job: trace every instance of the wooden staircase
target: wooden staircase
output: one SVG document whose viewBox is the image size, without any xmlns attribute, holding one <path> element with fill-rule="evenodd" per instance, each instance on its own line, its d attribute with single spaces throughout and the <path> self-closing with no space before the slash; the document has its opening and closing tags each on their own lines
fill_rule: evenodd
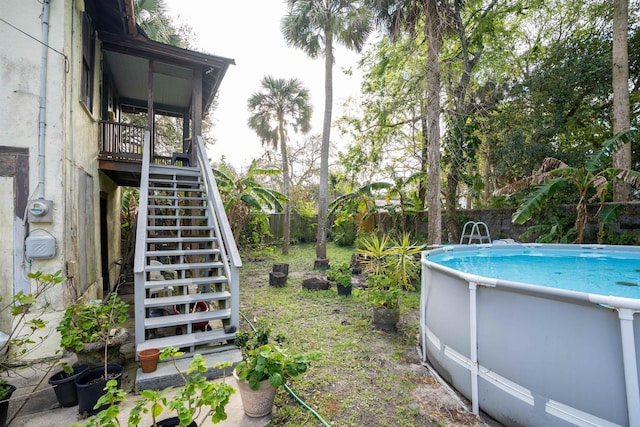
<svg viewBox="0 0 640 427">
<path fill-rule="evenodd" d="M 209 166 L 202 168 L 199 161 L 196 167 L 149 165 L 146 174 L 143 160 L 136 242 L 136 259 L 134 268 L 136 315 L 136 353 L 144 348 L 174 346 L 190 352 L 199 351 L 202 347 L 223 344 L 235 338 L 235 332 L 239 326 L 239 299 L 238 280 L 240 261 Z M 204 148 L 200 147 L 203 156 Z"/>
</svg>

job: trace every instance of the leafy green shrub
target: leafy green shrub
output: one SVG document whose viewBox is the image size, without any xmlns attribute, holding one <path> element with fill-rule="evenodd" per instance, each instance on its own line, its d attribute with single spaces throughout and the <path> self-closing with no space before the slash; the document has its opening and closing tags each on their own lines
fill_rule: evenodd
<svg viewBox="0 0 640 427">
<path fill-rule="evenodd" d="M 239 380 L 246 380 L 252 390 L 259 390 L 261 380 L 268 380 L 269 384 L 276 388 L 283 385 L 287 379 L 299 376 L 306 371 L 311 362 L 319 359 L 323 355 L 319 350 L 296 354 L 291 354 L 284 348 L 278 345 L 285 341 L 284 336 L 279 335 L 274 338 L 275 343 L 270 343 L 271 328 L 266 323 L 260 322 L 255 330 L 251 332 L 242 330 L 236 334 L 235 345 L 240 348 L 243 359 L 236 367 L 236 371 Z"/>
<path fill-rule="evenodd" d="M 328 280 L 332 282 L 336 283 L 337 286 L 348 287 L 352 287 L 352 281 L 351 279 L 352 273 L 348 263 L 344 262 L 338 263 L 338 265 L 327 270 L 326 275 Z"/>
<path fill-rule="evenodd" d="M 268 215 L 262 211 L 252 211 L 250 218 L 245 225 L 239 237 L 239 244 L 242 245 L 255 246 L 266 243 L 272 236 L 269 224 Z"/>
<path fill-rule="evenodd" d="M 81 351 L 86 343 L 92 343 L 101 342 L 107 344 L 109 340 L 111 330 L 116 326 L 125 322 L 128 316 L 128 311 L 129 305 L 124 301 L 114 291 L 104 303 L 102 301 L 86 303 L 84 302 L 78 302 L 68 306 L 61 321 L 56 329 L 61 333 L 61 346 L 76 351 Z"/>
<path fill-rule="evenodd" d="M 332 240 L 339 246 L 351 246 L 356 239 L 357 233 L 357 222 L 354 214 L 343 212 L 345 211 L 339 213 L 333 224 L 332 231 Z"/>
</svg>

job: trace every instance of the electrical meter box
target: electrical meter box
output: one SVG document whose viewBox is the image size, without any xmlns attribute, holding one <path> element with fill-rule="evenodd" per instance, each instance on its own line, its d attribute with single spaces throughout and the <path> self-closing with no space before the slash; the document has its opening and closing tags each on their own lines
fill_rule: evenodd
<svg viewBox="0 0 640 427">
<path fill-rule="evenodd" d="M 33 200 L 29 200 L 27 206 L 28 220 L 33 223 L 47 223 L 52 222 L 52 201 L 44 199 L 35 199 Z"/>
<path fill-rule="evenodd" d="M 56 242 L 53 236 L 47 234 L 45 235 L 29 235 L 25 240 L 25 255 L 30 259 L 43 259 L 54 258 L 56 251 Z"/>
</svg>

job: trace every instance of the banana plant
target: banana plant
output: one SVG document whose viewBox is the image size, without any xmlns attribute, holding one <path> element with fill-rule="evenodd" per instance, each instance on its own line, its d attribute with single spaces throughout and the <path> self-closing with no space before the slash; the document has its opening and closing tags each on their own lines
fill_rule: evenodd
<svg viewBox="0 0 640 427">
<path fill-rule="evenodd" d="M 620 133 L 605 141 L 600 148 L 589 156 L 582 167 L 572 167 L 558 159 L 549 157 L 544 160 L 539 170 L 534 174 L 501 189 L 497 194 L 508 194 L 535 185 L 534 191 L 526 197 L 512 216 L 512 222 L 516 224 L 523 224 L 530 219 L 535 212 L 541 210 L 549 198 L 568 185 L 572 185 L 577 191 L 579 197 L 576 207 L 576 215 L 575 228 L 577 235 L 575 243 L 582 243 L 587 219 L 587 204 L 598 200 L 600 204 L 600 213 L 614 182 L 621 181 L 640 188 L 640 172 L 625 168 L 605 167 L 604 162 L 622 145 L 631 141 L 637 130 L 633 129 Z"/>
<path fill-rule="evenodd" d="M 264 187 L 257 181 L 256 176 L 261 175 L 272 175 L 279 174 L 280 170 L 272 169 L 259 169 L 254 159 L 244 176 L 236 178 L 231 173 L 221 169 L 211 169 L 219 188 L 234 237 L 237 240 L 250 215 L 252 209 L 259 211 L 265 208 L 282 211 L 283 203 L 288 199 L 285 195 L 275 190 Z"/>
</svg>

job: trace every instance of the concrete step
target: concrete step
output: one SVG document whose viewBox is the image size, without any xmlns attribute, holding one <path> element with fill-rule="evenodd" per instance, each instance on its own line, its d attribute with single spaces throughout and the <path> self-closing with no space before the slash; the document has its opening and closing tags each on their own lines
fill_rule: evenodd
<svg viewBox="0 0 640 427">
<path fill-rule="evenodd" d="M 233 367 L 228 367 L 223 370 L 213 367 L 217 363 L 228 362 L 235 366 L 242 360 L 241 352 L 238 348 L 232 345 L 214 347 L 210 350 L 206 349 L 187 354 L 176 361 L 177 368 L 185 375 L 195 353 L 201 354 L 206 359 L 206 366 L 210 368 L 204 375 L 211 380 L 224 377 L 231 378 Z M 182 381 L 178 372 L 170 359 L 168 360 L 159 362 L 156 371 L 149 373 L 143 373 L 139 367 L 136 374 L 135 391 L 147 389 L 158 390 L 172 386 L 182 385 Z"/>
</svg>

